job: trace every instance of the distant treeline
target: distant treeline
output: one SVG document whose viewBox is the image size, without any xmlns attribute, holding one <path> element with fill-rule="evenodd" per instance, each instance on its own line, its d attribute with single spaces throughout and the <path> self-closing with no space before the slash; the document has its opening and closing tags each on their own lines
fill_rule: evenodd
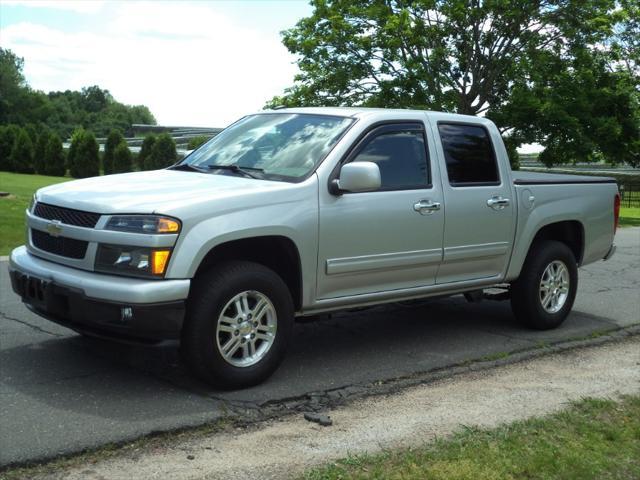
<svg viewBox="0 0 640 480">
<path fill-rule="evenodd" d="M 79 91 L 50 92 L 46 93 L 32 89 L 28 84 L 23 74 L 24 60 L 14 54 L 11 50 L 0 48 L 0 125 L 14 124 L 23 127 L 38 129 L 45 127 L 63 139 L 67 139 L 78 128 L 90 130 L 99 137 L 106 137 L 112 129 L 127 133 L 133 123 L 156 124 L 154 116 L 145 105 L 129 106 L 116 101 L 108 91 L 96 86 L 87 87 Z"/>
<path fill-rule="evenodd" d="M 31 125 L 24 128 L 13 124 L 0 127 L 0 170 L 22 173 L 36 173 L 45 175 L 62 176 L 68 173 L 72 178 L 83 178 L 106 174 L 129 172 L 135 170 L 151 170 L 164 168 L 177 162 L 176 144 L 168 133 L 146 136 L 138 155 L 132 154 L 120 131 L 114 130 L 109 133 L 101 156 L 95 136 L 91 131 L 80 128 L 73 133 L 68 151 L 64 150 L 62 141 L 57 132 L 47 128 L 37 129 Z"/>
<path fill-rule="evenodd" d="M 137 157 L 132 154 L 123 138 L 123 133 L 128 133 L 133 123 L 156 124 L 156 119 L 145 105 L 130 106 L 117 102 L 109 92 L 96 86 L 91 86 L 78 91 L 51 92 L 46 93 L 32 89 L 28 84 L 23 74 L 24 60 L 7 49 L 0 48 L 0 170 L 61 176 L 67 173 L 76 179 L 99 175 L 101 171 L 107 174 L 136 170 L 162 168 L 177 161 L 175 143 L 169 135 L 150 136 L 145 140 L 142 151 Z M 96 137 L 108 137 L 104 152 L 101 156 Z M 71 138 L 71 143 L 68 152 L 63 149 L 63 140 Z"/>
</svg>

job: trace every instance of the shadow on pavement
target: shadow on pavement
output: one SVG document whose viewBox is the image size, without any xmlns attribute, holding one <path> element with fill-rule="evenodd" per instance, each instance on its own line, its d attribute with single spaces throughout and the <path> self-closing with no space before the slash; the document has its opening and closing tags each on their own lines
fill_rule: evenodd
<svg viewBox="0 0 640 480">
<path fill-rule="evenodd" d="M 540 344 L 584 336 L 593 331 L 612 328 L 605 320 L 574 312 L 560 329 L 542 332 L 528 330 L 517 324 L 507 302 L 484 302 L 480 304 L 468 304 L 463 300 L 457 298 L 430 302 L 412 307 L 389 306 L 322 317 L 314 322 L 296 324 L 293 342 L 284 363 L 272 378 L 263 384 L 249 389 L 232 392 L 217 391 L 194 378 L 181 361 L 177 349 L 139 347 L 117 344 L 81 337 L 63 338 L 3 351 L 0 355 L 0 362 L 5 372 L 5 383 L 16 389 L 23 387 L 32 395 L 43 394 L 42 402 L 64 402 L 69 393 L 75 398 L 86 398 L 88 402 L 66 404 L 71 408 L 90 408 L 95 400 L 103 404 L 98 414 L 108 417 L 121 415 L 122 409 L 112 405 L 134 399 L 144 403 L 145 396 L 154 394 L 143 386 L 149 385 L 152 377 L 196 394 L 256 403 L 293 397 L 316 391 L 325 391 L 350 385 L 390 379 L 490 356 L 533 347 Z M 52 379 L 60 383 L 65 395 L 55 395 L 55 387 L 37 388 L 38 384 L 51 383 Z M 147 415 L 143 408 L 138 415 Z"/>
</svg>

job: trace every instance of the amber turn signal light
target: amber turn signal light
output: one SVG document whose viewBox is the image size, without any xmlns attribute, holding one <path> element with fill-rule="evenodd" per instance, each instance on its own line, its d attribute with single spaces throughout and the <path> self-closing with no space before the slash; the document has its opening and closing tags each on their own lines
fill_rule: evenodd
<svg viewBox="0 0 640 480">
<path fill-rule="evenodd" d="M 167 266 L 170 254 L 170 250 L 153 250 L 151 253 L 151 267 L 153 275 L 163 275 Z"/>
</svg>

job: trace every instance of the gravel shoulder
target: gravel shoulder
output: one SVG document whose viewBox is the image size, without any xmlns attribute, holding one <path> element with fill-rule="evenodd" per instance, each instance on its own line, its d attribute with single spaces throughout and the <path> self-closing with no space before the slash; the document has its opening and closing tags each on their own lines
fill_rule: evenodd
<svg viewBox="0 0 640 480">
<path fill-rule="evenodd" d="M 299 475 L 309 467 L 353 454 L 372 453 L 385 449 L 418 445 L 451 433 L 462 425 L 488 427 L 557 411 L 572 401 L 587 397 L 615 398 L 620 395 L 640 392 L 640 335 L 619 341 L 565 352 L 486 370 L 460 374 L 453 377 L 409 388 L 394 394 L 360 399 L 327 412 L 333 420 L 333 426 L 323 427 L 305 420 L 301 414 L 280 418 L 246 429 L 240 428 L 120 455 L 88 465 L 81 465 L 60 471 L 44 473 L 35 478 L 96 479 L 164 478 L 185 479 L 252 479 L 285 478 Z"/>
</svg>

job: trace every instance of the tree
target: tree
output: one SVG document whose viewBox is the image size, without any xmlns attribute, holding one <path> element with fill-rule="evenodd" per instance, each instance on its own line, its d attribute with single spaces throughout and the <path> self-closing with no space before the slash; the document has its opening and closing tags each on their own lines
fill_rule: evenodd
<svg viewBox="0 0 640 480">
<path fill-rule="evenodd" d="M 0 126 L 0 170 L 9 171 L 13 171 L 13 167 L 10 156 L 19 128 L 15 125 L 9 125 L 7 126 Z"/>
<path fill-rule="evenodd" d="M 36 141 L 35 146 L 33 160 L 34 169 L 36 173 L 42 174 L 45 169 L 45 152 L 51 133 L 48 129 L 41 129 Z"/>
<path fill-rule="evenodd" d="M 13 146 L 10 155 L 10 164 L 13 171 L 20 173 L 33 173 L 33 145 L 29 136 L 24 129 L 19 129 L 17 136 L 15 138 Z"/>
<path fill-rule="evenodd" d="M 161 133 L 157 138 L 153 146 L 151 154 L 147 161 L 152 169 L 159 169 L 167 167 L 175 163 L 177 159 L 176 146 L 172 137 L 167 133 Z"/>
<path fill-rule="evenodd" d="M 116 147 L 113 154 L 113 173 L 124 173 L 132 171 L 132 155 L 127 144 L 124 140 L 122 140 Z"/>
<path fill-rule="evenodd" d="M 84 88 L 80 91 L 51 92 L 47 94 L 30 88 L 23 75 L 24 61 L 8 49 L 0 48 L 0 125 L 14 123 L 24 127 L 30 123 L 37 125 L 44 124 L 64 138 L 66 138 L 79 127 L 90 129 L 100 136 L 106 136 L 112 128 L 125 132 L 130 129 L 133 123 L 155 124 L 156 120 L 146 106 L 142 105 L 129 106 L 116 101 L 109 91 L 94 85 Z M 32 142 L 37 143 L 33 137 Z"/>
<path fill-rule="evenodd" d="M 152 134 L 148 134 L 144 139 L 137 159 L 138 165 L 141 170 L 152 170 L 151 160 L 150 160 L 154 145 L 157 137 Z"/>
<path fill-rule="evenodd" d="M 72 138 L 71 146 L 68 155 L 68 166 L 70 175 L 74 178 L 85 178 L 99 175 L 99 147 L 92 132 L 80 129 L 75 132 Z"/>
<path fill-rule="evenodd" d="M 106 175 L 114 173 L 114 169 L 113 165 L 114 161 L 114 152 L 117 146 L 123 141 L 123 137 L 120 131 L 112 130 L 109 134 L 106 140 L 103 157 L 103 166 L 104 174 Z"/>
<path fill-rule="evenodd" d="M 199 135 L 194 137 L 193 137 L 189 140 L 187 149 L 188 148 L 189 150 L 193 150 L 197 148 L 207 142 L 211 137 L 206 135 Z"/>
<path fill-rule="evenodd" d="M 45 95 L 40 92 L 35 92 L 30 89 L 23 75 L 24 60 L 16 55 L 10 50 L 0 47 L 0 124 L 15 123 L 23 126 L 29 123 L 37 123 L 43 121 L 51 112 Z"/>
<path fill-rule="evenodd" d="M 554 143 L 552 124 L 547 130 L 541 122 L 535 126 L 521 122 L 522 112 L 510 107 L 516 94 L 519 105 L 534 104 L 538 101 L 524 86 L 545 85 L 552 90 L 555 86 L 557 65 L 565 65 L 580 76 L 597 67 L 599 77 L 604 67 L 575 60 L 604 49 L 621 17 L 616 11 L 614 0 L 586 0 L 579 2 L 564 0 L 516 0 L 512 1 L 448 0 L 312 0 L 314 12 L 283 33 L 283 43 L 298 59 L 299 74 L 283 96 L 274 97 L 266 106 L 324 105 L 417 108 L 489 116 L 513 142 L 529 138 L 549 146 Z M 603 88 L 599 95 L 621 102 L 626 98 Z M 631 111 L 636 107 L 627 95 L 625 109 Z M 610 123 L 617 126 L 620 116 L 609 116 Z M 580 97 L 580 102 L 589 101 L 588 93 Z"/>
<path fill-rule="evenodd" d="M 64 176 L 66 172 L 64 151 L 62 143 L 59 136 L 53 132 L 48 135 L 48 140 L 45 148 L 44 159 L 44 169 L 42 173 L 46 175 L 59 176 Z"/>
</svg>

